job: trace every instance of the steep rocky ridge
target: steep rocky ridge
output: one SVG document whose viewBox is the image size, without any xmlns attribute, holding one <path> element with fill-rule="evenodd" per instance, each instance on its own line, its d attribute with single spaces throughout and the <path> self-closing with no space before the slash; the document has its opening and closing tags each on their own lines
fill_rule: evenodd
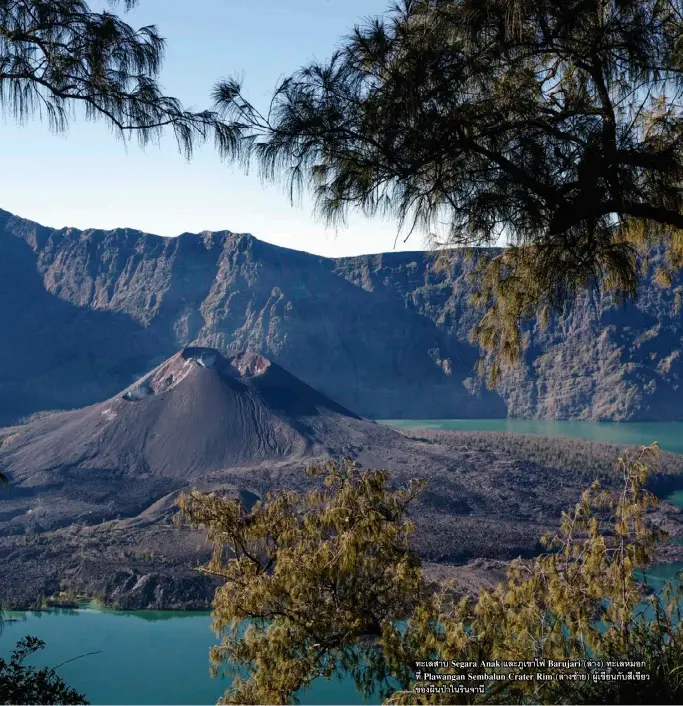
<svg viewBox="0 0 683 706">
<path fill-rule="evenodd" d="M 647 278 L 639 303 L 620 307 L 607 295 L 585 295 L 545 330 L 536 324 L 528 328 L 524 360 L 518 368 L 507 373 L 498 392 L 487 391 L 472 373 L 479 351 L 467 341 L 478 314 L 467 304 L 473 285 L 467 274 L 469 266 L 458 257 L 449 271 L 434 273 L 429 256 L 419 252 L 330 259 L 269 245 L 251 236 L 223 231 L 164 238 L 129 229 L 108 231 L 47 228 L 0 210 L 0 316 L 4 327 L 0 345 L 0 426 L 40 410 L 75 408 L 108 398 L 185 345 L 213 346 L 226 354 L 247 349 L 264 354 L 312 386 L 359 414 L 374 418 L 523 417 L 621 420 L 682 419 L 679 383 L 683 370 L 683 326 L 676 305 L 683 278 L 664 291 Z"/>
</svg>

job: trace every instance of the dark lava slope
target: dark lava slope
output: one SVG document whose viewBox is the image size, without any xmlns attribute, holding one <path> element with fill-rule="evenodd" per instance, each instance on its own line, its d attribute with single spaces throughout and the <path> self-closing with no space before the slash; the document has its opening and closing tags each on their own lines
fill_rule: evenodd
<svg viewBox="0 0 683 706">
<path fill-rule="evenodd" d="M 138 478 L 172 478 L 186 482 L 216 470 L 273 459 L 310 457 L 324 454 L 345 455 L 357 441 L 369 442 L 368 435 L 386 438 L 394 433 L 346 410 L 260 355 L 247 353 L 227 358 L 208 348 L 186 348 L 120 394 L 104 402 L 76 411 L 54 414 L 31 422 L 6 443 L 2 456 L 2 466 L 15 482 L 23 482 L 40 473 L 73 473 L 75 469 L 91 472 L 109 470 L 114 475 L 133 473 Z"/>
<path fill-rule="evenodd" d="M 179 491 L 192 487 L 231 494 L 249 503 L 278 488 L 302 491 L 321 481 L 304 474 L 304 467 L 332 457 L 351 457 L 367 468 L 388 468 L 395 486 L 421 476 L 429 483 L 411 510 L 416 524 L 415 547 L 428 562 L 452 564 L 480 558 L 502 561 L 539 551 L 538 537 L 557 528 L 561 511 L 575 503 L 586 484 L 571 471 L 551 468 L 502 454 L 405 436 L 353 414 L 259 354 L 225 357 L 210 348 L 186 348 L 112 399 L 83 409 L 45 416 L 20 427 L 0 430 L 0 470 L 11 478 L 10 491 L 0 493 L 0 600 L 24 608 L 37 598 L 68 588 L 102 594 L 111 602 L 122 607 L 183 608 L 206 605 L 212 587 L 190 570 L 207 553 L 203 535 L 176 528 L 170 523 Z M 679 533 L 681 528 L 675 510 L 665 507 L 661 519 Z"/>
<path fill-rule="evenodd" d="M 0 497 L 0 533 L 24 533 L 27 529 L 52 530 L 80 520 L 91 522 L 138 514 L 169 493 L 234 468 L 252 468 L 264 463 L 294 463 L 303 468 L 306 459 L 326 457 L 353 457 L 371 464 L 379 462 L 372 449 L 384 454 L 389 447 L 411 445 L 398 433 L 353 414 L 262 356 L 250 352 L 226 358 L 213 349 L 192 347 L 181 351 L 115 397 L 83 409 L 41 416 L 25 425 L 0 431 L 0 470 L 11 478 L 11 494 Z"/>
</svg>

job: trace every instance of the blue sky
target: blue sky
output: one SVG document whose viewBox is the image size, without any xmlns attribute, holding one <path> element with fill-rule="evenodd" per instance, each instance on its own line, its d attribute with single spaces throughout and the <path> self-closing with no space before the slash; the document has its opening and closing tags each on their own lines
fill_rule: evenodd
<svg viewBox="0 0 683 706">
<path fill-rule="evenodd" d="M 134 142 L 126 146 L 102 124 L 75 120 L 67 134 L 55 135 L 38 119 L 20 127 L 7 118 L 3 122 L 0 144 L 3 166 L 0 178 L 0 208 L 53 227 L 101 228 L 128 227 L 171 237 L 185 231 L 222 230 L 253 233 L 258 238 L 288 247 L 333 256 L 393 250 L 397 232 L 396 222 L 353 216 L 347 228 L 334 232 L 313 216 L 310 200 L 301 207 L 292 207 L 280 186 L 263 186 L 256 174 L 245 175 L 240 168 L 223 163 L 209 146 L 197 152 L 190 164 L 179 154 L 171 137 L 143 151 Z M 389 0 L 195 0 L 189 4 L 180 0 L 141 0 L 139 7 L 126 18 L 135 27 L 154 23 L 167 41 L 167 57 L 161 81 L 166 92 L 197 109 L 210 107 L 210 91 L 216 79 L 243 73 L 248 97 L 262 107 L 279 79 L 312 58 L 327 59 L 339 41 L 361 18 L 384 12 Z M 399 238 L 396 249 L 421 249 L 421 234 L 415 233 L 405 245 Z M 99 9 L 104 2 L 91 2 L 91 7 Z"/>
</svg>

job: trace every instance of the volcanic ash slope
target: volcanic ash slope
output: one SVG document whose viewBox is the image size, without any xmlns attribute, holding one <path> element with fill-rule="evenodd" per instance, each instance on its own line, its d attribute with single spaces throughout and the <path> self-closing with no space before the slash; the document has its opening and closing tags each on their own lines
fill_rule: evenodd
<svg viewBox="0 0 683 706">
<path fill-rule="evenodd" d="M 58 483 L 60 471 L 69 476 L 79 469 L 87 474 L 107 469 L 115 477 L 132 474 L 136 478 L 170 479 L 186 484 L 213 471 L 256 463 L 269 459 L 293 459 L 351 453 L 356 444 L 394 437 L 393 433 L 349 412 L 260 355 L 244 354 L 226 359 L 210 348 L 186 348 L 114 398 L 81 410 L 50 415 L 17 429 L 2 457 L 3 466 L 13 479 L 22 483 L 49 471 Z"/>
<path fill-rule="evenodd" d="M 211 584 L 190 570 L 208 554 L 203 534 L 179 529 L 169 523 L 179 491 L 192 487 L 231 494 L 249 504 L 271 490 L 286 488 L 301 491 L 320 481 L 303 474 L 304 466 L 333 457 L 351 457 L 367 468 L 390 468 L 392 485 L 404 485 L 412 477 L 426 478 L 429 484 L 412 509 L 416 524 L 415 547 L 428 562 L 457 563 L 478 558 L 500 562 L 539 551 L 538 537 L 558 526 L 560 513 L 577 501 L 584 484 L 571 473 L 480 450 L 458 449 L 414 439 L 353 414 L 260 355 L 247 353 L 227 358 L 212 349 L 187 347 L 116 397 L 84 409 L 45 416 L 18 428 L 0 430 L 0 470 L 10 477 L 11 489 L 0 496 L 0 551 L 4 570 L 0 576 L 0 597 L 14 607 L 26 607 L 40 595 L 48 596 L 67 588 L 103 594 L 111 604 L 132 608 L 185 608 L 206 606 L 211 594 Z"/>
</svg>

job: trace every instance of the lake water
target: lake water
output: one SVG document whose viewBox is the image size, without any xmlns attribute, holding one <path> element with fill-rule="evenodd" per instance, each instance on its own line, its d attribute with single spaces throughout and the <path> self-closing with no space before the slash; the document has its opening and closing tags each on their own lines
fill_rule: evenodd
<svg viewBox="0 0 683 706">
<path fill-rule="evenodd" d="M 18 619 L 6 623 L 0 637 L 0 655 L 7 657 L 18 640 L 29 634 L 43 639 L 48 646 L 30 661 L 37 666 L 55 666 L 80 655 L 84 656 L 59 667 L 58 672 L 69 685 L 86 695 L 92 704 L 168 704 L 203 705 L 214 704 L 229 685 L 228 680 L 210 677 L 208 652 L 217 639 L 210 628 L 210 615 L 204 612 L 152 611 L 118 612 L 85 608 L 76 610 L 56 610 L 41 612 L 10 612 L 7 617 Z M 381 704 L 380 698 L 364 700 L 348 677 L 341 681 L 318 679 L 306 692 L 299 694 L 300 704 Z M 683 568 L 682 563 L 652 567 L 647 573 L 647 582 L 657 591 Z"/>
<path fill-rule="evenodd" d="M 7 622 L 0 637 L 0 654 L 7 657 L 17 640 L 29 634 L 43 639 L 48 646 L 32 660 L 32 664 L 54 666 L 84 653 L 97 652 L 61 666 L 58 671 L 68 684 L 84 694 L 94 704 L 214 704 L 229 685 L 226 680 L 210 678 L 208 652 L 217 639 L 210 628 L 210 615 L 206 613 L 139 611 L 129 613 L 97 610 L 85 608 L 74 611 L 61 610 L 37 613 L 10 613 L 20 622 Z M 386 424 L 400 428 L 483 430 L 568 436 L 620 444 L 648 444 L 658 440 L 663 450 L 683 453 L 683 423 L 650 423 L 608 424 L 584 422 L 504 420 L 381 420 Z M 349 678 L 341 681 L 317 680 L 307 692 L 299 695 L 302 704 L 348 704 L 379 703 L 379 698 L 364 702 Z M 656 590 L 683 568 L 683 563 L 650 568 L 647 581 Z M 683 507 L 683 490 L 669 498 Z"/>
<path fill-rule="evenodd" d="M 603 423 L 580 421 L 528 420 L 516 419 L 450 420 L 419 420 L 377 420 L 381 423 L 399 429 L 416 429 L 507 432 L 578 438 L 615 444 L 636 445 L 648 445 L 654 442 L 658 442 L 662 450 L 677 453 L 683 453 L 683 422 L 661 422 Z"/>
<path fill-rule="evenodd" d="M 18 622 L 7 622 L 0 636 L 0 655 L 7 657 L 18 640 L 29 634 L 43 639 L 48 646 L 30 661 L 37 666 L 55 666 L 80 655 L 87 655 L 59 667 L 58 672 L 69 685 L 86 695 L 92 704 L 171 704 L 202 705 L 215 704 L 230 683 L 225 679 L 209 677 L 209 649 L 217 641 L 210 627 L 210 614 L 202 612 L 152 611 L 120 612 L 86 609 L 56 610 L 43 612 L 9 613 L 8 617 L 20 618 Z M 299 694 L 301 704 L 380 704 L 380 698 L 364 700 L 348 677 L 342 681 L 318 679 L 307 692 Z M 653 567 L 647 573 L 648 584 L 657 591 L 683 568 L 682 563 Z"/>
<path fill-rule="evenodd" d="M 118 612 L 86 609 L 41 612 L 7 613 L 9 618 L 19 618 L 19 622 L 6 622 L 0 637 L 0 655 L 7 657 L 18 640 L 27 635 L 39 637 L 46 642 L 46 648 L 29 662 L 37 666 L 55 666 L 78 655 L 88 655 L 59 667 L 58 672 L 68 684 L 85 695 L 92 704 L 184 704 L 188 705 L 215 704 L 229 685 L 229 681 L 209 675 L 209 649 L 218 641 L 210 628 L 211 618 L 207 612 L 154 611 Z M 345 681 L 320 679 L 306 692 L 299 695 L 302 704 L 366 704 L 348 677 Z"/>
</svg>

